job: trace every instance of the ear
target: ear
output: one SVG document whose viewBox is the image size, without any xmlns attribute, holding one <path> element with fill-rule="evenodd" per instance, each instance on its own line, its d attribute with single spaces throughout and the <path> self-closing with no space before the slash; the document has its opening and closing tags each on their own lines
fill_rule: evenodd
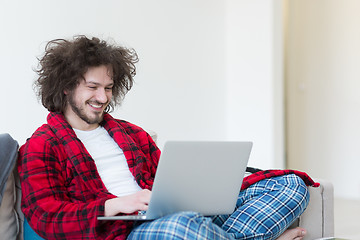
<svg viewBox="0 0 360 240">
<path fill-rule="evenodd" d="M 68 95 L 68 90 L 64 90 L 63 93 L 66 95 Z"/>
</svg>

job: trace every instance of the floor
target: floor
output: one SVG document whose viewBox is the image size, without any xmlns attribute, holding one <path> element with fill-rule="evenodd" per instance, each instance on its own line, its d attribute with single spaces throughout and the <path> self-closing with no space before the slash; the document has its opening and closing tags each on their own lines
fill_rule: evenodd
<svg viewBox="0 0 360 240">
<path fill-rule="evenodd" d="M 350 200 L 335 198 L 334 201 L 334 213 L 335 235 L 336 237 L 345 239 L 354 240 L 360 240 L 360 200 Z"/>
</svg>

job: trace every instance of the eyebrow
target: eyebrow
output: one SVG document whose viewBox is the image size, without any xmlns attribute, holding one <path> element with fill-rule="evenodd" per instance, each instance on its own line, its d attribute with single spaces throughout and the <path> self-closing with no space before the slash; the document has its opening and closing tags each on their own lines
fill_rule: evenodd
<svg viewBox="0 0 360 240">
<path fill-rule="evenodd" d="M 101 84 L 97 82 L 91 81 L 92 80 L 88 81 L 85 81 L 85 84 L 92 84 L 98 86 L 102 85 Z M 109 83 L 111 84 L 106 85 L 106 87 L 113 86 L 114 86 L 114 83 Z"/>
</svg>

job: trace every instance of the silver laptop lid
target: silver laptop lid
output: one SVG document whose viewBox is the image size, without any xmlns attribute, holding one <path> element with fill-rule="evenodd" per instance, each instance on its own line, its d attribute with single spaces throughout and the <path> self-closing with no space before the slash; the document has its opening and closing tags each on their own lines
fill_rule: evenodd
<svg viewBox="0 0 360 240">
<path fill-rule="evenodd" d="M 245 172 L 252 146 L 252 142 L 194 142 L 170 141 L 165 144 L 164 149 L 161 155 L 152 191 L 152 195 L 148 210 L 146 214 L 147 218 L 152 219 L 180 211 L 192 211 L 201 213 L 205 215 L 211 215 L 230 214 L 234 211 L 237 199 Z"/>
</svg>

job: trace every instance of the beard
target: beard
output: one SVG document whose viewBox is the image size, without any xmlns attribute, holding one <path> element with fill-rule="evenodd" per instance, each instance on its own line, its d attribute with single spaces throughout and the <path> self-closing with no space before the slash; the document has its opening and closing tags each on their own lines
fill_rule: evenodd
<svg viewBox="0 0 360 240">
<path fill-rule="evenodd" d="M 82 106 L 77 105 L 77 104 L 74 99 L 73 94 L 71 94 L 69 95 L 69 99 L 68 101 L 70 106 L 73 111 L 78 117 L 84 121 L 89 124 L 98 124 L 103 120 L 104 112 L 105 111 L 99 112 L 94 112 L 86 113 L 86 112 Z M 93 101 L 94 104 L 97 104 L 102 105 L 102 104 L 96 101 Z M 88 104 L 88 101 L 85 103 Z"/>
</svg>

